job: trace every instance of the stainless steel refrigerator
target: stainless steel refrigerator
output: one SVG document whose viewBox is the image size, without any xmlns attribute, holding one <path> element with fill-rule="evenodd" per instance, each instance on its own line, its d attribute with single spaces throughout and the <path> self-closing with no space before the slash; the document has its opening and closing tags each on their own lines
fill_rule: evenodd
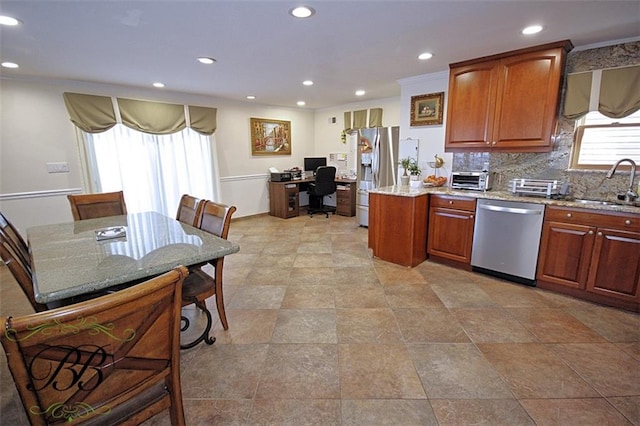
<svg viewBox="0 0 640 426">
<path fill-rule="evenodd" d="M 397 169 L 399 142 L 399 127 L 384 127 L 360 129 L 358 133 L 357 152 L 357 174 L 358 188 L 356 202 L 356 220 L 360 226 L 368 226 L 369 200 L 369 190 L 397 184 Z"/>
</svg>

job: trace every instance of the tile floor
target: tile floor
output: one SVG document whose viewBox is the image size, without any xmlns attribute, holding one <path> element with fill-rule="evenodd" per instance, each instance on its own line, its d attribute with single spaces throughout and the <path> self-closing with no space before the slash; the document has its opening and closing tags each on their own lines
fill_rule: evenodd
<svg viewBox="0 0 640 426">
<path fill-rule="evenodd" d="M 226 332 L 216 323 L 216 343 L 182 352 L 182 387 L 188 425 L 433 425 L 640 425 L 640 316 L 426 261 L 413 270 L 373 259 L 367 248 L 367 229 L 356 227 L 354 219 L 335 216 L 302 217 L 285 220 L 265 216 L 232 221 L 230 239 L 238 242 L 242 250 L 225 261 L 225 296 L 230 329 Z M 26 424 L 3 355 L 0 364 L 1 391 L 0 424 Z M 5 268 L 1 269 L 0 313 L 18 315 L 30 312 L 29 306 Z M 145 425 L 169 425 L 168 417 L 161 413 Z"/>
</svg>

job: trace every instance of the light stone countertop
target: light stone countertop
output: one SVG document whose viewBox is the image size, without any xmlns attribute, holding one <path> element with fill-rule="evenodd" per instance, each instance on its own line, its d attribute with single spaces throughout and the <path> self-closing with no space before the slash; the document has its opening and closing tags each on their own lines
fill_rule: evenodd
<svg viewBox="0 0 640 426">
<path fill-rule="evenodd" d="M 539 204 L 596 210 L 603 212 L 620 212 L 636 214 L 640 215 L 640 207 L 628 205 L 616 204 L 586 204 L 568 200 L 549 199 L 544 197 L 520 196 L 508 191 L 491 191 L 455 190 L 451 189 L 447 186 L 439 187 L 423 187 L 415 188 L 407 186 L 394 185 L 370 190 L 369 192 L 386 195 L 409 197 L 415 197 L 427 194 L 437 194 L 468 197 L 482 199 L 493 199 L 509 201 L 527 202 Z"/>
<path fill-rule="evenodd" d="M 238 252 L 240 248 L 237 244 L 200 230 L 155 212 L 148 212 L 32 227 L 26 231 L 33 264 L 35 299 L 44 304 L 108 288 L 115 285 L 151 277 L 168 271 L 179 265 L 190 266 Z M 117 226 L 126 226 L 126 237 L 96 241 L 96 230 Z"/>
</svg>

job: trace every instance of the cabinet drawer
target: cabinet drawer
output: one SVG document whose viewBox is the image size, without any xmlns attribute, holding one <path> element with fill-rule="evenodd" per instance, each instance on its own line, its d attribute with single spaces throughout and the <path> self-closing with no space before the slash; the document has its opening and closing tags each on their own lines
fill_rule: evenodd
<svg viewBox="0 0 640 426">
<path fill-rule="evenodd" d="M 546 206 L 545 221 L 552 221 L 577 224 L 602 227 L 610 227 L 623 230 L 627 230 L 640 231 L 640 215 L 635 215 L 627 213 L 615 212 L 605 212 L 582 209 L 552 206 Z"/>
<path fill-rule="evenodd" d="M 475 212 L 476 206 L 476 198 L 466 197 L 445 195 L 431 194 L 431 207 L 441 207 L 472 212 Z"/>
</svg>

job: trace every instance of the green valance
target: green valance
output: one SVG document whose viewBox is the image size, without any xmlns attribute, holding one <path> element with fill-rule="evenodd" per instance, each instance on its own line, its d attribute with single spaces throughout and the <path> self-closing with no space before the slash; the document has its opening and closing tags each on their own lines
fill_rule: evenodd
<svg viewBox="0 0 640 426">
<path fill-rule="evenodd" d="M 353 123 L 353 128 L 357 129 L 366 128 L 367 122 L 366 123 L 367 114 L 367 110 L 357 110 L 359 111 L 354 111 L 353 116 L 354 114 Z"/>
<path fill-rule="evenodd" d="M 119 122 L 130 128 L 143 132 L 153 134 L 170 134 L 178 132 L 188 127 L 202 134 L 209 135 L 215 132 L 217 125 L 216 117 L 218 109 L 206 107 L 190 106 L 185 110 L 185 105 L 136 100 L 121 98 L 114 99 L 109 97 L 72 93 L 64 93 L 63 98 L 71 120 L 76 126 L 88 133 L 97 133 L 106 131 Z"/>
<path fill-rule="evenodd" d="M 621 118 L 640 110 L 640 65 L 592 71 L 568 75 L 563 114 L 566 118 L 576 119 L 591 111 L 597 111 L 606 116 L 613 118 Z"/>
<path fill-rule="evenodd" d="M 381 108 L 373 108 L 369 110 L 369 126 L 370 128 L 377 127 L 382 127 L 382 117 L 383 109 Z"/>
</svg>

